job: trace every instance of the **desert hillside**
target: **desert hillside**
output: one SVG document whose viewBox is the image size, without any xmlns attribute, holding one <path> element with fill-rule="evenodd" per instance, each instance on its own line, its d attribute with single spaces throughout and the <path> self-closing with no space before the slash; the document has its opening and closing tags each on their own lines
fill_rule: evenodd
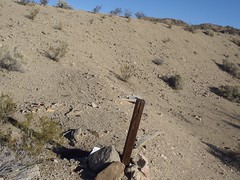
<svg viewBox="0 0 240 180">
<path fill-rule="evenodd" d="M 10 0 L 0 0 L 0 58 L 8 55 L 18 60 L 11 67 L 1 62 L 0 81 L 0 93 L 8 94 L 16 104 L 17 108 L 13 118 L 20 122 L 24 121 L 24 114 L 31 113 L 40 117 L 45 116 L 61 125 L 61 131 L 65 132 L 71 129 L 81 128 L 83 135 L 81 140 L 72 147 L 65 138 L 63 144 L 66 148 L 78 148 L 89 152 L 95 146 L 99 147 L 114 145 L 117 151 L 122 153 L 133 110 L 134 104 L 127 101 L 127 96 L 136 96 L 145 100 L 146 104 L 137 137 L 140 138 L 159 131 L 159 136 L 153 138 L 142 147 L 139 152 L 149 160 L 150 174 L 147 179 L 230 179 L 235 180 L 240 178 L 240 91 L 235 102 L 229 100 L 218 95 L 215 90 L 223 85 L 239 86 L 240 80 L 240 71 L 236 72 L 234 77 L 223 69 L 223 62 L 226 61 L 240 68 L 240 35 L 218 31 L 197 29 L 193 31 L 190 27 L 172 24 L 144 19 L 132 19 L 104 14 L 64 9 L 54 7 L 22 5 Z M 91 179 L 90 171 L 83 176 L 81 170 L 75 171 L 81 162 L 74 160 L 61 159 L 54 153 L 44 149 L 40 158 L 42 161 L 38 165 L 40 169 L 41 179 Z M 2 123 L 0 129 L 3 133 L 10 127 L 13 136 L 20 137 L 22 132 L 10 123 Z M 181 78 L 181 87 L 174 89 L 166 78 L 177 75 Z M 53 57 L 52 52 L 59 45 L 66 54 Z M 35 16 L 31 17 L 34 10 L 39 12 Z M 128 72 L 130 78 L 124 77 Z"/>
</svg>

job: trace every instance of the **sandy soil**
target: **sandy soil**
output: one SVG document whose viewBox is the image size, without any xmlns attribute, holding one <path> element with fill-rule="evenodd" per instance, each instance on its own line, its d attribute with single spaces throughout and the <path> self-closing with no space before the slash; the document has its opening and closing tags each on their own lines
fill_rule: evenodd
<svg viewBox="0 0 240 180">
<path fill-rule="evenodd" d="M 146 100 L 146 105 L 138 134 L 138 138 L 156 131 L 160 131 L 160 135 L 148 142 L 141 152 L 149 159 L 152 179 L 240 179 L 239 172 L 234 164 L 239 164 L 238 159 L 227 159 L 224 153 L 231 151 L 237 151 L 240 140 L 240 109 L 239 104 L 231 102 L 218 96 L 210 91 L 210 87 L 217 87 L 221 85 L 239 85 L 239 79 L 234 78 L 219 68 L 216 63 L 221 64 L 224 59 L 239 64 L 240 47 L 229 40 L 240 36 L 217 33 L 212 37 L 206 35 L 199 30 L 195 34 L 185 31 L 183 27 L 175 26 L 168 28 L 164 23 L 154 23 L 142 20 L 132 19 L 130 22 L 125 18 L 72 10 L 65 10 L 52 7 L 46 7 L 36 6 L 41 10 L 33 21 L 25 17 L 35 7 L 20 5 L 8 0 L 0 0 L 0 45 L 7 47 L 11 50 L 17 48 L 24 56 L 24 62 L 27 69 L 25 73 L 0 71 L 0 92 L 10 94 L 18 106 L 17 119 L 21 120 L 22 116 L 20 110 L 32 103 L 42 103 L 46 107 L 54 103 L 54 111 L 48 112 L 43 108 L 39 108 L 37 114 L 47 116 L 60 123 L 64 131 L 74 128 L 81 128 L 87 135 L 74 147 L 89 151 L 95 146 L 114 145 L 118 151 L 122 152 L 134 105 L 123 100 L 127 95 L 136 95 Z M 40 165 L 42 179 L 88 179 L 73 171 L 78 167 L 78 161 L 70 161 L 57 158 L 57 161 L 47 160 Z M 57 40 L 62 40 L 69 44 L 69 52 L 58 62 L 52 61 L 43 54 Z M 159 76 L 179 74 L 184 78 L 184 90 L 172 90 Z M 125 64 L 134 65 L 136 70 L 134 75 L 127 84 L 116 77 L 120 74 L 120 67 Z M 157 58 L 164 59 L 163 65 L 156 65 L 151 61 Z M 60 30 L 53 29 L 58 23 L 62 23 L 64 29 Z M 96 103 L 97 109 L 91 106 L 92 102 Z M 71 109 L 73 109 L 71 114 L 65 115 Z"/>
</svg>

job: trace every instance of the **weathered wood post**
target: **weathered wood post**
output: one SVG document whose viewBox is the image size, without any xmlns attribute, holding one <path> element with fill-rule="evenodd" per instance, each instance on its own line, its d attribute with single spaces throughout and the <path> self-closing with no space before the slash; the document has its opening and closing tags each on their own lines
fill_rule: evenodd
<svg viewBox="0 0 240 180">
<path fill-rule="evenodd" d="M 129 129 L 124 148 L 123 153 L 122 159 L 122 163 L 126 165 L 124 166 L 128 166 L 130 162 L 131 155 L 134 145 L 136 138 L 137 133 L 139 126 L 142 114 L 144 108 L 145 102 L 143 99 L 137 99 L 136 102 L 133 113 Z"/>
</svg>

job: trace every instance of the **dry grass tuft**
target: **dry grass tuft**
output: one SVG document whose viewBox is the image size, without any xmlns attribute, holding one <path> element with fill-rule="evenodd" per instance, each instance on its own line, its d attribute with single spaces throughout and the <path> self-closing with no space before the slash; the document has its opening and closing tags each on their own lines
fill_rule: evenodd
<svg viewBox="0 0 240 180">
<path fill-rule="evenodd" d="M 32 20 L 34 20 L 39 12 L 40 12 L 40 9 L 33 9 L 28 13 L 30 14 L 26 15 L 26 17 Z"/>
<path fill-rule="evenodd" d="M 233 76 L 240 79 L 240 67 L 237 65 L 233 63 L 231 63 L 226 60 L 224 60 L 222 66 L 223 70 L 227 72 Z"/>
<path fill-rule="evenodd" d="M 13 100 L 10 96 L 5 94 L 1 94 L 0 99 L 0 123 L 5 123 L 10 116 L 12 116 L 15 111 L 16 107 L 16 105 L 13 101 Z"/>
<path fill-rule="evenodd" d="M 51 59 L 57 62 L 59 62 L 60 59 L 64 57 L 68 50 L 68 44 L 65 42 L 61 41 L 57 41 L 55 46 L 50 46 L 49 50 L 46 52 L 46 56 Z"/>
<path fill-rule="evenodd" d="M 182 90 L 184 85 L 183 78 L 179 75 L 175 75 L 173 76 L 169 76 L 171 77 L 165 76 L 161 77 L 161 79 L 165 82 L 171 87 L 176 90 Z"/>
<path fill-rule="evenodd" d="M 221 86 L 217 88 L 214 89 L 214 93 L 230 101 L 240 103 L 240 87 L 238 86 L 234 86 L 224 85 L 226 86 Z"/>
<path fill-rule="evenodd" d="M 135 73 L 135 66 L 131 65 L 129 65 L 125 64 L 127 65 L 122 65 L 120 68 L 120 70 L 121 74 L 120 79 L 125 82 L 128 82 L 130 79 Z"/>
</svg>

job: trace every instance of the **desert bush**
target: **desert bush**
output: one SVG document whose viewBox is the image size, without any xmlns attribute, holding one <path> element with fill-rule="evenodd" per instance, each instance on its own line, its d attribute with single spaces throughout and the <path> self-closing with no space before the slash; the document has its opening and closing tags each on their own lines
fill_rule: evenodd
<svg viewBox="0 0 240 180">
<path fill-rule="evenodd" d="M 165 76 L 164 75 L 161 79 L 165 82 L 171 87 L 174 89 L 178 90 L 182 90 L 184 85 L 183 78 L 179 75 L 175 75 L 173 76 L 169 76 L 171 77 Z"/>
<path fill-rule="evenodd" d="M 195 32 L 196 34 L 196 27 L 192 25 L 189 25 L 185 27 L 184 30 L 190 32 L 194 34 Z"/>
<path fill-rule="evenodd" d="M 60 30 L 63 30 L 63 25 L 60 21 L 59 23 L 53 26 L 54 29 L 62 31 Z"/>
<path fill-rule="evenodd" d="M 132 16 L 132 12 L 129 10 L 125 10 L 124 13 L 124 17 L 126 18 L 130 18 Z"/>
<path fill-rule="evenodd" d="M 1 94 L 0 99 L 0 123 L 5 123 L 9 117 L 11 117 L 14 113 L 16 109 L 16 105 L 13 101 L 13 100 L 10 96 L 5 94 Z"/>
<path fill-rule="evenodd" d="M 99 6 L 97 6 L 93 9 L 93 13 L 99 13 L 99 11 L 100 11 L 102 7 L 98 5 Z"/>
<path fill-rule="evenodd" d="M 135 71 L 135 67 L 133 65 L 129 65 L 125 64 L 126 65 L 122 65 L 120 68 L 120 71 L 121 75 L 120 79 L 125 82 L 128 82 L 130 78 L 134 75 Z"/>
<path fill-rule="evenodd" d="M 34 20 L 38 13 L 39 13 L 40 9 L 32 9 L 26 17 L 32 20 Z"/>
<path fill-rule="evenodd" d="M 220 96 L 221 96 L 230 101 L 240 103 L 240 87 L 238 86 L 234 86 L 224 85 L 226 86 L 221 86 L 215 89 L 215 93 Z"/>
<path fill-rule="evenodd" d="M 46 6 L 49 2 L 49 0 L 40 0 L 40 4 Z"/>
<path fill-rule="evenodd" d="M 63 0 L 58 0 L 57 5 L 56 3 L 56 7 L 64 9 L 73 9 L 68 3 L 67 1 Z"/>
<path fill-rule="evenodd" d="M 120 15 L 122 13 L 122 9 L 121 8 L 117 8 L 114 10 L 110 11 L 110 14 L 113 15 Z"/>
<path fill-rule="evenodd" d="M 223 65 L 222 63 L 223 70 L 227 72 L 233 76 L 240 79 L 240 67 L 237 65 L 233 63 L 226 61 L 228 60 L 223 60 Z"/>
<path fill-rule="evenodd" d="M 57 41 L 56 44 L 56 46 L 50 46 L 49 50 L 46 52 L 46 56 L 53 60 L 58 62 L 62 57 L 64 57 L 68 50 L 68 44 L 65 42 L 61 41 Z"/>
<path fill-rule="evenodd" d="M 240 46 L 240 40 L 236 39 L 232 39 L 231 41 L 237 45 Z"/>
<path fill-rule="evenodd" d="M 9 71 L 17 71 L 22 73 L 25 72 L 25 68 L 23 64 L 21 63 L 23 58 L 23 55 L 17 52 L 15 47 L 13 52 L 8 51 L 6 48 L 0 48 L 0 69 L 5 69 Z"/>
<path fill-rule="evenodd" d="M 34 119 L 33 115 L 29 113 L 26 117 L 26 119 L 21 125 L 24 129 L 25 130 L 22 136 L 22 142 L 21 146 L 22 150 L 26 151 L 28 155 L 32 156 L 35 155 L 39 154 L 43 149 L 46 144 L 47 143 L 51 143 L 49 142 L 54 141 L 57 143 L 61 144 L 62 142 L 61 132 L 61 128 L 59 124 L 51 120 L 46 117 L 40 117 L 39 120 L 40 124 L 38 128 L 38 131 L 33 131 L 31 128 L 31 124 Z"/>
<path fill-rule="evenodd" d="M 33 5 L 37 3 L 33 0 L 18 0 L 17 3 L 23 5 Z"/>
<path fill-rule="evenodd" d="M 153 62 L 153 63 L 157 65 L 162 65 L 164 63 L 164 59 L 155 59 L 151 61 Z"/>
<path fill-rule="evenodd" d="M 146 15 L 142 12 L 136 12 L 135 15 L 138 19 L 141 19 L 146 17 Z"/>
<path fill-rule="evenodd" d="M 205 30 L 207 31 L 203 31 L 203 33 L 211 37 L 215 36 L 214 35 L 214 31 L 212 30 Z"/>
</svg>

